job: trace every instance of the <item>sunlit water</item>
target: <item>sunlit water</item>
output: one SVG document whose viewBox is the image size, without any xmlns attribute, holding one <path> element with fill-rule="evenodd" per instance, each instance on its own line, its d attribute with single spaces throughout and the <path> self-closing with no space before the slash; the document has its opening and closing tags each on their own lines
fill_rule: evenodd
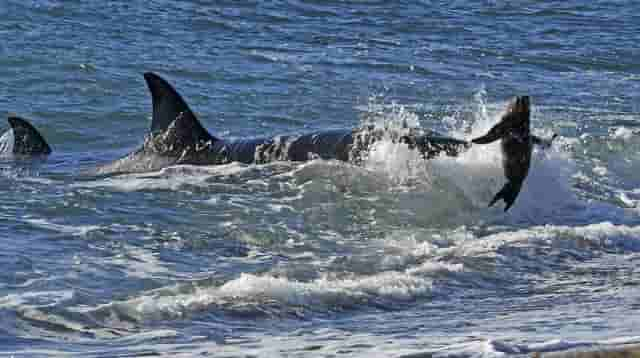
<svg viewBox="0 0 640 358">
<path fill-rule="evenodd" d="M 640 137 L 633 133 L 639 128 L 639 6 L 629 2 L 588 4 L 582 1 L 454 2 L 450 4 L 368 1 L 337 2 L 295 1 L 213 4 L 198 1 L 108 2 L 8 1 L 0 3 L 0 109 L 31 119 L 55 150 L 47 160 L 32 161 L 1 156 L 0 164 L 0 354 L 19 356 L 135 356 L 161 354 L 176 356 L 402 356 L 429 352 L 443 356 L 500 356 L 640 342 L 639 290 L 640 234 Z M 83 172 L 128 153 L 142 143 L 151 116 L 150 99 L 141 73 L 153 70 L 171 81 L 215 136 L 238 138 L 353 127 L 364 124 L 432 129 L 467 140 L 492 127 L 510 96 L 527 94 L 533 97 L 532 128 L 539 136 L 561 135 L 548 150 L 536 150 L 530 174 L 514 207 L 504 214 L 501 205 L 485 207 L 503 183 L 499 143 L 474 147 L 457 158 L 441 157 L 426 163 L 404 146 L 383 140 L 370 151 L 363 166 L 325 160 L 261 165 L 177 166 L 150 173 L 95 178 Z M 10 151 L 10 131 L 0 139 L 0 151 Z"/>
</svg>

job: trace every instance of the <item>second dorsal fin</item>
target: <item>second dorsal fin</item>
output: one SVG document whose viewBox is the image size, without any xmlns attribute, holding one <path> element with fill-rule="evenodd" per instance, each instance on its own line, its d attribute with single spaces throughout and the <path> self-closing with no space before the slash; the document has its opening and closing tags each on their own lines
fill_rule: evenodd
<svg viewBox="0 0 640 358">
<path fill-rule="evenodd" d="M 18 117 L 9 117 L 8 121 L 13 131 L 14 140 L 13 149 L 13 154 L 24 155 L 47 155 L 51 153 L 51 149 L 43 137 L 29 122 L 22 118 Z"/>
</svg>

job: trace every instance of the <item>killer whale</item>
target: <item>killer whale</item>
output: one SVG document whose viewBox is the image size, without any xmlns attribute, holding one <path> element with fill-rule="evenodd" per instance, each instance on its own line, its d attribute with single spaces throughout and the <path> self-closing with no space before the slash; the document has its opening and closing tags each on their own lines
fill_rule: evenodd
<svg viewBox="0 0 640 358">
<path fill-rule="evenodd" d="M 144 78 L 152 97 L 153 114 L 150 129 L 141 147 L 124 157 L 96 169 L 97 174 L 114 174 L 151 171 L 178 164 L 202 165 L 215 165 L 236 162 L 251 164 L 260 164 L 275 161 L 305 161 L 313 158 L 334 159 L 358 164 L 371 145 L 385 137 L 395 142 L 407 144 L 409 148 L 416 150 L 427 160 L 439 155 L 456 156 L 469 149 L 472 144 L 485 144 L 502 139 L 502 148 L 504 172 L 507 182 L 488 205 L 492 206 L 501 199 L 505 202 L 505 212 L 513 205 L 528 174 L 533 145 L 545 142 L 530 133 L 530 101 L 528 96 L 519 96 L 512 101 L 498 123 L 485 135 L 468 141 L 446 137 L 430 131 L 410 131 L 406 133 L 390 133 L 371 127 L 342 130 L 321 131 L 299 135 L 227 141 L 213 136 L 205 129 L 179 93 L 166 80 L 154 73 L 146 72 Z"/>
<path fill-rule="evenodd" d="M 214 137 L 201 124 L 179 93 L 166 80 L 149 71 L 144 77 L 152 96 L 153 115 L 150 130 L 141 147 L 122 158 L 97 168 L 92 174 L 103 175 L 151 171 L 178 164 L 213 165 L 234 162 L 263 164 L 273 161 L 303 161 L 316 158 L 341 160 L 359 164 L 363 156 L 375 142 L 386 138 L 398 143 L 404 143 L 411 149 L 417 150 L 426 161 L 439 155 L 456 156 L 469 148 L 473 144 L 486 144 L 500 139 L 503 158 L 504 175 L 507 180 L 503 187 L 492 199 L 489 206 L 502 199 L 505 203 L 505 212 L 513 205 L 528 174 L 533 146 L 537 144 L 547 148 L 555 136 L 547 141 L 530 134 L 530 101 L 528 96 L 516 97 L 508 106 L 500 121 L 483 136 L 468 141 L 443 136 L 431 131 L 410 130 L 401 132 L 391 132 L 369 127 L 346 130 L 321 131 L 300 135 L 228 141 Z M 18 117 L 8 117 L 13 136 L 11 144 L 0 147 L 0 154 L 10 153 L 19 156 L 49 155 L 51 148 L 40 133 L 25 119 Z"/>
<path fill-rule="evenodd" d="M 36 128 L 25 119 L 19 117 L 11 116 L 7 118 L 10 126 L 10 133 L 6 132 L 2 137 L 9 141 L 0 144 L 0 155 L 4 156 L 8 155 L 19 156 L 44 156 L 49 155 L 52 151 L 50 146 Z"/>
</svg>

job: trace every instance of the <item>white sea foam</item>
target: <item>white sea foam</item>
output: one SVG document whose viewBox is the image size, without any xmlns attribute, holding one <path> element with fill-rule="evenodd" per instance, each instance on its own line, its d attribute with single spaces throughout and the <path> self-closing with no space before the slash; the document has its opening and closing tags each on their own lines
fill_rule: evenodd
<svg viewBox="0 0 640 358">
<path fill-rule="evenodd" d="M 52 231 L 58 232 L 64 234 L 68 234 L 74 236 L 85 236 L 89 233 L 93 231 L 100 230 L 102 227 L 95 225 L 71 225 L 57 224 L 49 221 L 45 219 L 29 218 L 25 218 L 23 221 L 35 226 Z"/>
<path fill-rule="evenodd" d="M 586 351 L 595 349 L 602 350 L 621 348 L 625 345 L 640 343 L 640 337 L 634 336 L 627 336 L 610 339 L 596 340 L 576 340 L 554 339 L 539 343 L 524 344 L 512 343 L 497 339 L 492 339 L 476 342 L 466 343 L 455 346 L 448 346 L 434 356 L 441 357 L 499 357 L 507 355 L 526 355 L 534 353 L 550 353 L 568 351 Z"/>
<path fill-rule="evenodd" d="M 154 342 L 160 338 L 180 336 L 176 331 L 159 329 L 109 340 L 116 347 L 91 351 L 84 355 L 97 356 L 105 356 L 116 355 L 122 352 L 119 344 L 127 344 L 127 354 L 145 355 L 152 351 L 175 357 L 189 357 L 215 355 L 234 356 L 260 356 L 271 357 L 290 356 L 321 357 L 347 354 L 354 357 L 360 357 L 437 358 L 455 357 L 462 358 L 494 358 L 510 356 L 528 356 L 534 353 L 546 353 L 563 352 L 568 350 L 585 351 L 595 349 L 611 349 L 622 348 L 626 345 L 640 343 L 640 338 L 635 336 L 598 340 L 571 340 L 555 339 L 540 343 L 525 344 L 508 342 L 500 339 L 479 339 L 463 342 L 451 335 L 436 338 L 431 336 L 414 338 L 393 337 L 393 339 L 380 339 L 379 335 L 342 330 L 333 328 L 300 330 L 290 335 L 285 334 L 275 335 L 246 334 L 239 338 L 226 337 L 223 344 L 206 339 L 193 339 L 187 343 L 170 343 Z M 28 349 L 6 353 L 20 355 L 41 355 L 50 356 L 70 353 L 64 350 Z"/>
<path fill-rule="evenodd" d="M 610 137 L 613 139 L 619 139 L 627 141 L 632 139 L 633 138 L 637 137 L 637 133 L 636 135 L 633 130 L 627 127 L 617 127 L 610 132 Z"/>
<path fill-rule="evenodd" d="M 271 175 L 287 169 L 280 168 L 279 162 L 265 165 L 247 165 L 242 163 L 234 162 L 229 164 L 212 166 L 178 165 L 168 167 L 155 171 L 140 173 L 124 174 L 83 182 L 74 183 L 70 187 L 79 188 L 106 188 L 118 191 L 129 192 L 148 190 L 165 190 L 176 191 L 187 190 L 192 187 L 203 188 L 217 186 L 234 185 L 225 183 L 233 178 L 242 177 L 244 182 L 259 186 L 266 185 L 260 178 L 266 175 Z"/>
<path fill-rule="evenodd" d="M 212 176 L 219 175 L 231 175 L 239 172 L 243 170 L 243 165 L 235 163 L 225 166 L 201 166 L 183 165 L 168 167 L 157 171 L 138 174 L 126 174 L 100 179 L 90 182 L 84 182 L 73 184 L 74 187 L 109 188 L 116 190 L 127 192 L 145 190 L 171 190 L 175 191 L 180 190 L 187 186 L 209 186 L 208 181 Z"/>
<path fill-rule="evenodd" d="M 398 257 L 407 256 L 400 264 L 375 266 L 380 271 L 372 275 L 341 278 L 327 276 L 304 282 L 270 274 L 244 274 L 223 284 L 192 288 L 179 285 L 152 291 L 132 299 L 77 311 L 97 316 L 94 312 L 106 310 L 110 317 L 122 317 L 136 321 L 159 319 L 182 319 L 200 312 L 222 310 L 228 313 L 257 314 L 275 308 L 277 313 L 283 311 L 300 312 L 306 310 L 320 311 L 360 307 L 381 301 L 410 302 L 437 294 L 438 285 L 447 285 L 448 279 L 433 280 L 441 274 L 466 274 L 472 279 L 480 279 L 482 275 L 494 275 L 490 271 L 476 273 L 464 264 L 467 259 L 492 258 L 505 254 L 505 263 L 515 265 L 518 257 L 510 258 L 508 248 L 524 245 L 535 245 L 574 249 L 610 251 L 614 249 L 627 249 L 640 251 L 640 226 L 617 225 L 605 222 L 575 227 L 546 225 L 479 236 L 466 229 L 461 228 L 447 232 L 424 232 L 431 241 L 422 241 L 418 235 L 410 236 L 400 232 L 381 241 L 384 247 L 395 250 Z M 473 340 L 450 337 L 438 339 L 425 332 L 406 331 L 406 339 L 402 334 L 379 343 L 369 333 L 360 334 L 328 329 L 324 331 L 285 333 L 281 335 L 251 333 L 242 336 L 232 335 L 226 338 L 225 352 L 246 353 L 253 350 L 257 355 L 278 354 L 285 352 L 305 352 L 310 356 L 329 354 L 355 347 L 354 354 L 373 356 L 404 355 L 415 357 L 419 355 L 445 357 L 493 357 L 599 347 L 613 348 L 623 344 L 638 342 L 639 337 L 623 337 L 598 340 L 586 336 L 583 340 L 553 339 L 538 343 L 526 341 L 526 337 L 481 334 Z M 174 353 L 221 352 L 221 346 L 205 342 L 194 342 L 190 345 L 154 343 L 152 348 Z M 492 322 L 492 330 L 504 326 L 511 329 L 531 320 L 527 311 L 515 311 L 498 322 Z M 558 307 L 556 311 L 548 313 L 548 320 L 559 320 L 565 317 L 567 308 Z M 69 321 L 58 321 L 82 333 L 84 329 Z M 126 341 L 139 343 L 137 335 L 128 335 Z M 310 352 L 305 350 L 313 341 L 318 351 Z M 156 331 L 149 331 L 145 335 L 156 336 Z M 145 344 L 137 344 L 134 349 L 142 349 Z M 547 260 L 549 255 L 542 255 L 539 260 Z M 111 333 L 105 331 L 100 334 L 106 337 Z M 15 306 L 17 301 L 13 298 L 9 300 Z"/>
<path fill-rule="evenodd" d="M 16 294 L 11 294 L 1 297 L 0 298 L 0 308 L 18 308 L 27 306 L 32 307 L 49 307 L 57 305 L 65 301 L 71 300 L 73 297 L 73 291 L 69 290 L 62 290 L 58 291 L 49 291 L 27 292 Z"/>
<path fill-rule="evenodd" d="M 513 271 L 519 272 L 522 264 L 537 270 L 553 272 L 553 268 L 563 260 L 577 256 L 588 258 L 611 252 L 640 252 L 640 226 L 617 225 L 606 222 L 581 226 L 560 226 L 548 225 L 516 230 L 504 231 L 484 236 L 480 236 L 467 229 L 461 228 L 447 232 L 443 230 L 436 234 L 428 232 L 404 235 L 400 233 L 391 235 L 380 242 L 381 246 L 376 251 L 383 251 L 381 262 L 374 265 L 382 270 L 402 269 L 408 272 L 419 272 L 426 268 L 430 275 L 437 272 L 438 267 L 452 278 L 461 279 L 475 287 L 483 287 L 501 289 L 514 281 Z M 545 255 L 533 255 L 521 256 L 523 250 L 535 252 L 544 249 Z M 487 275 L 486 268 L 499 266 L 500 270 Z M 446 290 L 448 284 L 446 280 L 441 286 L 436 286 L 435 290 Z M 377 246 L 371 246 L 372 251 Z"/>
<path fill-rule="evenodd" d="M 499 248 L 503 246 L 524 243 L 532 244 L 537 242 L 541 244 L 559 247 L 580 247 L 592 250 L 608 250 L 612 249 L 640 251 L 640 226 L 615 225 L 609 222 L 604 222 L 580 226 L 561 226 L 547 225 L 512 231 L 504 231 L 486 236 L 479 240 L 465 240 L 461 245 L 448 249 L 454 251 L 457 255 L 477 257 L 486 254 L 495 255 Z"/>
<path fill-rule="evenodd" d="M 427 263 L 400 271 L 385 271 L 369 276 L 355 276 L 347 278 L 334 278 L 326 276 L 307 282 L 298 281 L 268 274 L 258 275 L 245 273 L 219 286 L 197 288 L 187 294 L 179 287 L 163 289 L 123 302 L 115 303 L 95 308 L 99 310 L 116 310 L 121 314 L 136 320 L 158 319 L 170 317 L 177 318 L 189 313 L 210 309 L 221 308 L 229 311 L 252 309 L 257 312 L 275 303 L 280 306 L 284 311 L 306 309 L 317 311 L 340 309 L 381 301 L 398 302 L 411 302 L 417 298 L 431 296 L 433 287 L 430 275 L 439 272 L 460 271 L 463 265 L 440 263 Z"/>
<path fill-rule="evenodd" d="M 484 208 L 505 182 L 502 164 L 503 157 L 499 141 L 486 145 L 474 145 L 468 150 L 455 157 L 442 156 L 424 163 L 416 151 L 409 150 L 406 144 L 393 143 L 390 139 L 375 143 L 367 158 L 366 167 L 370 170 L 387 174 L 393 183 L 401 185 L 418 181 L 424 185 L 420 189 L 446 195 L 434 196 L 431 206 L 459 205 L 458 209 L 466 208 L 465 203 L 470 203 L 477 208 Z M 545 222 L 552 212 L 568 206 L 576 205 L 576 199 L 571 185 L 573 176 L 576 172 L 575 164 L 569 153 L 560 146 L 553 146 L 547 149 L 535 147 L 530 171 L 516 203 L 510 212 L 508 220 L 515 221 L 530 220 L 535 223 Z M 452 129 L 449 134 L 453 137 L 467 140 L 483 135 L 498 122 L 507 103 L 489 104 L 485 103 L 484 96 L 478 95 L 476 99 L 477 103 L 470 123 L 463 122 Z M 379 127 L 400 130 L 408 126 L 419 126 L 416 117 L 405 108 L 396 105 L 388 109 L 377 109 L 372 116 L 374 124 Z"/>
<path fill-rule="evenodd" d="M 112 306 L 126 311 L 129 316 L 140 320 L 167 316 L 176 317 L 212 306 L 228 308 L 230 304 L 261 305 L 271 301 L 286 306 L 319 307 L 348 306 L 369 300 L 384 299 L 395 301 L 404 301 L 431 295 L 434 287 L 429 274 L 439 271 L 450 272 L 460 272 L 465 270 L 464 264 L 435 263 L 426 259 L 433 256 L 443 257 L 453 255 L 459 257 L 494 257 L 501 247 L 537 243 L 556 246 L 585 246 L 596 250 L 621 249 L 640 250 L 640 242 L 634 238 L 640 237 L 640 227 L 603 222 L 581 226 L 547 225 L 508 231 L 477 238 L 468 231 L 456 232 L 446 245 L 442 245 L 414 240 L 397 259 L 386 257 L 381 267 L 397 271 L 383 271 L 373 275 L 339 279 L 326 277 L 306 282 L 266 274 L 262 275 L 245 274 L 220 286 L 200 288 L 189 294 L 157 295 L 153 293 Z M 535 168 L 535 161 L 530 184 L 534 189 L 549 190 L 549 178 L 543 174 L 552 172 L 551 179 L 561 180 L 565 172 L 554 166 L 554 159 L 562 163 L 566 159 L 561 152 L 557 157 L 545 158 L 556 171 Z M 573 195 L 562 180 L 560 185 L 551 184 L 560 201 L 571 199 Z M 534 205 L 540 200 L 534 190 L 528 194 L 523 189 L 524 201 Z M 476 162 L 487 157 L 471 153 L 473 158 L 477 158 Z M 549 208 L 548 203 L 537 208 L 543 210 Z M 495 154 L 489 148 L 489 155 Z M 391 245 L 400 246 L 397 241 Z M 485 168 L 490 167 L 485 161 Z M 534 173 L 542 173 L 541 177 Z"/>
<path fill-rule="evenodd" d="M 150 278 L 159 276 L 164 278 L 174 273 L 163 265 L 162 261 L 157 258 L 157 253 L 151 251 L 143 248 L 124 245 L 123 253 L 109 260 L 110 264 L 118 265 L 123 268 L 124 272 L 130 277 L 143 278 Z"/>
<path fill-rule="evenodd" d="M 13 148 L 15 140 L 14 139 L 14 135 L 13 130 L 10 129 L 4 133 L 0 137 L 0 157 L 3 156 L 7 156 L 12 154 L 13 152 Z"/>
</svg>

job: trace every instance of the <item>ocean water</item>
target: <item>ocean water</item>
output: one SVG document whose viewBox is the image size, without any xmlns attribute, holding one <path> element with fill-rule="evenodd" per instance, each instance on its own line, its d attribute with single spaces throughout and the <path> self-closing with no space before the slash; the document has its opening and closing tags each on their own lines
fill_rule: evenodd
<svg viewBox="0 0 640 358">
<path fill-rule="evenodd" d="M 47 160 L 0 159 L 0 356 L 53 356 L 396 357 L 502 357 L 640 342 L 640 134 L 640 5 L 631 1 L 301 1 L 103 1 L 5 0 L 0 5 L 0 115 L 21 115 L 37 126 L 55 151 Z M 353 127 L 366 123 L 427 127 L 464 140 L 479 135 L 495 123 L 506 102 L 514 95 L 532 96 L 532 129 L 538 136 L 560 135 L 551 148 L 535 152 L 530 174 L 514 207 L 508 212 L 486 206 L 503 181 L 499 145 L 476 146 L 461 156 L 424 162 L 405 147 L 383 142 L 373 148 L 364 166 L 324 160 L 260 165 L 176 166 L 150 173 L 95 178 L 85 175 L 86 170 L 121 156 L 140 146 L 150 124 L 151 102 L 141 73 L 154 71 L 173 83 L 212 134 L 228 139 Z"/>
</svg>

